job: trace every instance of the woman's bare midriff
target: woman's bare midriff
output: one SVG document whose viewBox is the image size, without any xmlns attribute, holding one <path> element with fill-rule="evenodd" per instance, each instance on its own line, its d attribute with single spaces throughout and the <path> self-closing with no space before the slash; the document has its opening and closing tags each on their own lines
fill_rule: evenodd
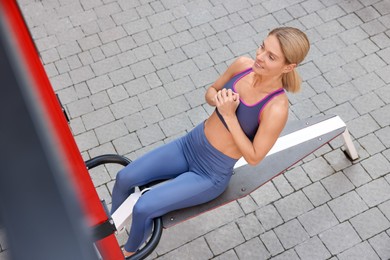
<svg viewBox="0 0 390 260">
<path fill-rule="evenodd" d="M 234 141 L 232 136 L 230 132 L 226 128 L 214 110 L 212 115 L 205 121 L 204 129 L 206 138 L 207 138 L 211 145 L 224 154 L 232 158 L 239 159 L 242 155 Z"/>
</svg>

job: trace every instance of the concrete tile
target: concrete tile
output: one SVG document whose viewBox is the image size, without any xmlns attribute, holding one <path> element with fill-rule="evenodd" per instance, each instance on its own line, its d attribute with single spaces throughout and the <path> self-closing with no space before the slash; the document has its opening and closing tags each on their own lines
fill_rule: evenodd
<svg viewBox="0 0 390 260">
<path fill-rule="evenodd" d="M 195 240 L 188 243 L 183 246 L 176 249 L 158 258 L 159 259 L 163 260 L 164 259 L 168 260 L 175 259 L 190 259 L 194 260 L 201 259 L 210 259 L 213 255 L 204 238 L 199 238 Z"/>
<path fill-rule="evenodd" d="M 303 187 L 303 191 L 305 194 L 309 199 L 314 206 L 318 206 L 332 199 L 320 182 L 316 182 L 311 185 L 304 188 Z"/>
<path fill-rule="evenodd" d="M 371 181 L 372 179 L 367 173 L 367 171 L 359 164 L 355 164 L 343 170 L 344 173 L 353 184 L 357 187 L 358 187 Z"/>
<path fill-rule="evenodd" d="M 344 260 L 361 258 L 366 259 L 380 259 L 375 252 L 371 246 L 365 241 L 343 252 L 337 256 L 339 260 Z"/>
<path fill-rule="evenodd" d="M 234 223 L 231 223 L 207 234 L 206 235 L 205 237 L 213 253 L 217 255 L 220 254 L 241 244 L 246 240 L 244 238 L 237 227 Z"/>
<path fill-rule="evenodd" d="M 369 243 L 371 246 L 381 259 L 389 259 L 390 257 L 390 246 L 389 248 L 390 242 L 390 238 L 386 233 L 385 231 L 374 237 L 369 239 Z"/>
<path fill-rule="evenodd" d="M 270 203 L 280 198 L 281 196 L 276 189 L 272 183 L 273 182 L 268 182 L 253 192 L 251 193 L 251 197 L 252 197 L 259 207 L 261 207 Z"/>
<path fill-rule="evenodd" d="M 263 227 L 267 230 L 269 230 L 283 223 L 283 220 L 276 209 L 272 204 L 270 204 L 266 206 L 261 208 L 255 212 L 256 215 L 260 221 Z"/>
<path fill-rule="evenodd" d="M 284 248 L 288 249 L 293 247 L 309 239 L 309 236 L 299 222 L 295 219 L 292 220 L 274 229 L 274 231 L 284 247 Z"/>
<path fill-rule="evenodd" d="M 376 208 L 373 208 L 352 218 L 350 222 L 363 240 L 365 240 L 371 237 L 384 231 L 390 227 L 390 223 L 380 211 Z"/>
<path fill-rule="evenodd" d="M 370 207 L 378 205 L 383 202 L 389 199 L 390 197 L 390 187 L 389 183 L 386 182 L 384 178 L 379 178 L 356 189 L 356 191 L 362 198 L 367 204 Z"/>
<path fill-rule="evenodd" d="M 316 235 L 308 240 L 301 244 L 295 247 L 295 251 L 296 251 L 300 258 L 300 259 L 305 260 L 318 259 L 318 260 L 322 259 L 323 260 L 328 259 L 331 255 L 319 238 Z"/>
<path fill-rule="evenodd" d="M 256 237 L 248 241 L 243 244 L 236 247 L 235 250 L 236 251 L 239 258 L 240 259 L 267 259 L 270 255 L 269 253 L 262 243 L 259 238 Z"/>
<path fill-rule="evenodd" d="M 310 202 L 306 197 L 302 191 L 299 191 L 279 200 L 274 203 L 276 208 L 284 220 L 285 221 L 286 221 L 290 220 L 307 212 L 313 208 L 312 204 Z"/>
<path fill-rule="evenodd" d="M 337 254 L 361 242 L 361 240 L 358 235 L 349 222 L 344 222 L 320 234 L 319 233 L 319 237 L 324 244 L 331 253 L 332 254 Z"/>
<path fill-rule="evenodd" d="M 354 189 L 354 186 L 347 178 L 342 172 L 338 172 L 334 174 L 321 180 L 322 185 L 323 185 L 329 194 L 334 198 L 335 198 Z"/>
<path fill-rule="evenodd" d="M 259 236 L 261 240 L 264 244 L 269 253 L 273 256 L 274 256 L 284 251 L 283 247 L 279 240 L 274 232 L 274 231 L 271 230 Z"/>
<path fill-rule="evenodd" d="M 359 196 L 355 191 L 351 191 L 351 192 L 345 194 L 333 200 L 328 202 L 328 204 L 332 211 L 340 222 L 343 222 L 360 213 L 368 209 L 367 205 L 366 204 Z"/>
<path fill-rule="evenodd" d="M 362 165 L 367 171 L 373 179 L 375 179 L 389 173 L 390 165 L 389 161 L 381 154 L 377 154 L 373 156 L 363 161 L 362 160 Z"/>
<path fill-rule="evenodd" d="M 312 210 L 298 217 L 299 222 L 301 223 L 310 236 L 313 236 L 318 234 L 330 228 L 339 224 L 339 223 L 336 218 L 327 205 L 323 205 Z"/>
<path fill-rule="evenodd" d="M 263 227 L 261 225 L 259 221 L 253 213 L 248 215 L 247 215 L 237 220 L 236 222 L 239 228 L 245 239 L 245 240 L 249 240 L 261 234 L 265 231 Z"/>
</svg>

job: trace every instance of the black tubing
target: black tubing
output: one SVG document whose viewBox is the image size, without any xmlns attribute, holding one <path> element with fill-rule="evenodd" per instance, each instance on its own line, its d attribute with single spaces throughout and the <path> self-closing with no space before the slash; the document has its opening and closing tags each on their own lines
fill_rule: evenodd
<svg viewBox="0 0 390 260">
<path fill-rule="evenodd" d="M 90 169 L 91 169 L 100 165 L 110 163 L 114 163 L 126 166 L 131 162 L 128 158 L 115 154 L 108 154 L 104 155 L 101 155 L 86 161 L 85 163 L 87 168 Z"/>
<path fill-rule="evenodd" d="M 153 251 L 157 246 L 161 238 L 163 230 L 163 226 L 162 217 L 159 217 L 154 219 L 154 224 L 152 236 L 144 247 L 131 256 L 126 258 L 126 259 L 131 260 L 139 260 L 144 259 L 152 253 Z"/>
<path fill-rule="evenodd" d="M 161 238 L 163 230 L 163 226 L 162 217 L 154 218 L 153 225 L 154 225 L 153 230 L 151 237 L 144 247 L 131 256 L 126 258 L 132 260 L 139 260 L 144 259 L 153 252 L 153 251 L 157 246 Z M 98 166 L 103 164 L 114 163 L 126 166 L 132 161 L 127 158 L 116 154 L 107 154 L 105 155 L 101 155 L 86 161 L 85 162 L 87 169 L 91 169 Z"/>
</svg>

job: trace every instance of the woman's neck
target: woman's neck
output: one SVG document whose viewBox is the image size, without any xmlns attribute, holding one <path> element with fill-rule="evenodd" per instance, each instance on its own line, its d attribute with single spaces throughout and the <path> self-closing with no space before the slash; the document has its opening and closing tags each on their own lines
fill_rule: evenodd
<svg viewBox="0 0 390 260">
<path fill-rule="evenodd" d="M 260 89 L 265 92 L 271 92 L 278 89 L 282 87 L 282 78 L 281 76 L 277 76 L 265 77 L 261 75 L 255 74 L 254 74 L 252 83 L 252 87 Z"/>
</svg>

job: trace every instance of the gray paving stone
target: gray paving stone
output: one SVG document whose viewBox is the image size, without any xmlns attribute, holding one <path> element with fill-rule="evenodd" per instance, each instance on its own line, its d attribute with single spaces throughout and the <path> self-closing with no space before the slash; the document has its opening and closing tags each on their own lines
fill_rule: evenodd
<svg viewBox="0 0 390 260">
<path fill-rule="evenodd" d="M 219 260 L 237 260 L 239 259 L 234 250 L 232 250 L 234 249 L 230 250 L 212 259 Z"/>
<path fill-rule="evenodd" d="M 256 215 L 260 221 L 263 227 L 267 230 L 269 230 L 283 223 L 283 220 L 279 214 L 276 209 L 272 204 L 268 204 L 255 212 Z"/>
<path fill-rule="evenodd" d="M 304 170 L 308 175 L 312 181 L 317 181 L 334 173 L 334 171 L 329 165 L 323 158 L 317 158 L 305 164 L 302 167 Z"/>
<path fill-rule="evenodd" d="M 318 259 L 318 260 L 322 259 L 323 260 L 328 259 L 331 255 L 319 238 L 316 235 L 303 243 L 296 246 L 295 249 L 300 258 L 300 259 L 305 260 Z"/>
<path fill-rule="evenodd" d="M 127 94 L 125 87 L 124 89 L 123 85 L 119 85 L 111 88 L 107 90 L 107 94 L 109 95 L 110 100 L 114 103 L 118 101 L 120 101 L 129 97 L 128 92 Z"/>
<path fill-rule="evenodd" d="M 341 149 L 336 149 L 326 154 L 325 155 L 324 157 L 335 171 L 339 171 L 344 169 L 352 165 L 352 164 L 348 157 L 345 155 Z"/>
<path fill-rule="evenodd" d="M 213 254 L 210 250 L 204 238 L 199 238 L 189 243 L 158 258 L 159 259 L 173 260 L 175 259 L 179 260 L 180 259 L 193 259 L 191 260 L 210 259 L 213 255 Z"/>
<path fill-rule="evenodd" d="M 310 236 L 313 236 L 318 234 L 338 224 L 340 224 L 339 223 L 334 215 L 326 204 L 324 205 L 316 208 L 298 217 L 299 222 L 301 223 Z"/>
<path fill-rule="evenodd" d="M 157 106 L 152 106 L 148 108 L 141 111 L 141 115 L 146 124 L 148 125 L 156 123 L 160 121 L 164 118 L 161 113 L 158 109 Z"/>
<path fill-rule="evenodd" d="M 90 98 L 90 100 L 95 110 L 111 105 L 111 102 L 109 98 L 107 93 L 104 91 L 102 91 L 91 95 Z"/>
<path fill-rule="evenodd" d="M 274 260 L 298 260 L 300 259 L 296 253 L 293 249 L 285 251 L 283 253 L 277 256 L 272 258 Z"/>
<path fill-rule="evenodd" d="M 390 237 L 384 232 L 383 232 L 368 240 L 371 246 L 375 251 L 381 259 L 389 259 L 390 257 L 390 246 L 389 248 L 390 242 Z"/>
<path fill-rule="evenodd" d="M 367 171 L 373 179 L 375 179 L 389 173 L 390 165 L 389 161 L 381 154 L 379 153 L 363 161 L 362 160 L 362 165 Z"/>
<path fill-rule="evenodd" d="M 200 236 L 207 234 L 206 236 L 211 234 L 211 237 L 206 237 L 207 241 L 210 241 L 207 239 L 215 240 L 213 236 L 219 236 L 224 234 L 217 233 L 218 228 L 224 226 L 227 232 L 232 231 L 240 241 L 244 241 L 243 237 L 233 223 L 227 227 L 227 224 L 243 216 L 243 213 L 237 202 L 233 202 L 205 213 L 181 223 L 180 225 L 174 226 L 164 231 L 162 238 L 157 249 L 158 254 L 163 254 L 186 243 L 186 241 L 191 241 Z M 220 245 L 218 241 L 214 241 L 217 247 L 221 247 L 225 245 Z M 230 239 L 230 237 L 226 235 L 225 239 Z M 215 232 L 212 235 L 211 232 Z M 230 242 L 227 242 L 226 246 Z"/>
<path fill-rule="evenodd" d="M 285 196 L 294 192 L 294 190 L 288 182 L 284 176 L 285 175 L 280 175 L 278 176 L 272 180 L 272 181 L 281 195 L 284 196 Z"/>
<path fill-rule="evenodd" d="M 160 121 L 159 126 L 160 124 L 161 128 L 167 137 L 169 137 L 180 133 L 180 132 L 189 130 L 193 128 L 193 126 L 191 122 L 188 117 L 184 114 L 179 114 L 177 115 L 169 118 L 162 121 Z"/>
<path fill-rule="evenodd" d="M 195 126 L 201 123 L 205 120 L 207 119 L 208 115 L 204 108 L 201 106 L 200 106 L 186 112 L 186 114 L 189 118 L 192 124 Z"/>
<path fill-rule="evenodd" d="M 165 101 L 159 104 L 158 103 L 158 107 L 165 119 L 175 115 L 182 113 L 186 111 L 190 108 L 184 96 L 178 96 L 178 97 L 168 100 Z"/>
<path fill-rule="evenodd" d="M 386 147 L 390 147 L 390 127 L 385 127 L 375 132 L 376 135 L 380 140 Z"/>
<path fill-rule="evenodd" d="M 95 129 L 96 135 L 99 141 L 99 143 L 103 143 L 114 140 L 127 134 L 128 134 L 127 128 L 126 127 L 123 122 L 119 121 L 115 121 L 115 122 L 110 123 Z"/>
<path fill-rule="evenodd" d="M 108 77 L 107 75 L 103 75 L 95 78 L 91 79 L 87 81 L 87 84 L 91 92 L 91 94 L 94 94 L 104 90 L 106 90 L 114 86 L 112 82 Z"/>
<path fill-rule="evenodd" d="M 271 229 L 270 231 L 260 235 L 260 238 L 261 240 L 264 244 L 266 248 L 271 255 L 272 256 L 274 256 L 284 251 L 282 244 L 281 244 L 276 235 Z"/>
<path fill-rule="evenodd" d="M 378 256 L 369 244 L 365 241 L 343 252 L 336 257 L 341 260 L 345 260 L 350 259 L 350 260 L 359 258 L 366 259 L 380 259 Z"/>
<path fill-rule="evenodd" d="M 390 201 L 387 201 L 379 205 L 379 208 L 384 215 L 390 220 Z"/>
<path fill-rule="evenodd" d="M 262 186 L 253 192 L 252 191 L 251 196 L 254 200 L 260 207 L 272 202 L 280 198 L 281 197 L 277 190 L 275 188 L 272 182 L 268 182 Z"/>
<path fill-rule="evenodd" d="M 332 86 L 337 86 L 346 83 L 352 79 L 351 76 L 348 75 L 347 72 L 339 68 L 337 68 L 325 73 L 324 76 Z"/>
<path fill-rule="evenodd" d="M 275 202 L 275 206 L 280 214 L 284 220 L 285 221 L 286 221 L 290 220 L 307 212 L 313 208 L 312 204 L 310 202 L 306 197 L 302 191 L 298 191 L 282 199 Z"/>
<path fill-rule="evenodd" d="M 69 73 L 72 80 L 74 84 L 77 84 L 90 79 L 94 78 L 95 76 L 94 72 L 92 71 L 91 67 L 87 66 L 86 66 L 70 71 Z"/>
<path fill-rule="evenodd" d="M 359 139 L 359 142 L 366 151 L 371 155 L 373 155 L 386 149 L 385 147 L 374 134 L 370 134 L 366 136 Z"/>
<path fill-rule="evenodd" d="M 248 215 L 247 215 L 237 220 L 237 224 L 243 236 L 244 236 L 245 240 L 249 240 L 259 235 L 265 231 L 263 227 L 261 225 L 259 221 L 253 213 Z"/>
<path fill-rule="evenodd" d="M 146 125 L 146 124 L 142 115 L 140 114 L 142 113 L 135 113 L 133 114 L 128 116 L 124 118 L 123 119 L 124 122 L 126 126 L 130 133 L 131 133 L 140 129 L 144 128 Z"/>
<path fill-rule="evenodd" d="M 342 69 L 352 78 L 357 78 L 364 74 L 368 73 L 367 72 L 363 67 L 361 64 L 356 61 L 353 61 L 347 64 L 342 66 Z"/>
<path fill-rule="evenodd" d="M 89 131 L 87 132 L 82 133 L 79 135 L 75 136 L 75 140 L 80 151 L 82 152 L 97 146 L 99 143 L 97 137 L 93 131 Z"/>
<path fill-rule="evenodd" d="M 287 171 L 284 175 L 287 179 L 290 184 L 292 185 L 295 190 L 298 190 L 310 184 L 311 184 L 311 182 L 304 171 L 303 171 L 301 167 L 296 167 L 292 169 Z"/>
<path fill-rule="evenodd" d="M 365 240 L 371 237 L 384 231 L 390 227 L 390 222 L 384 216 L 377 208 L 373 208 L 369 210 L 350 219 L 350 222 L 359 234 L 361 238 Z"/>
<path fill-rule="evenodd" d="M 328 202 L 328 204 L 332 211 L 336 216 L 340 222 L 344 222 L 344 221 L 349 219 L 354 216 L 355 216 L 368 209 L 367 205 L 364 202 L 358 195 L 355 191 L 351 191 L 351 192 L 345 194 L 333 200 Z"/>
<path fill-rule="evenodd" d="M 319 237 L 324 244 L 331 253 L 332 254 L 337 254 L 361 242 L 361 240 L 349 222 L 344 222 L 320 234 L 319 233 Z"/>
<path fill-rule="evenodd" d="M 137 112 L 141 111 L 142 107 L 137 97 L 133 97 L 115 103 L 115 104 L 110 105 L 110 109 L 117 120 L 118 119 L 119 119 Z"/>
<path fill-rule="evenodd" d="M 327 38 L 336 34 L 340 34 L 342 40 L 348 44 L 349 43 L 344 40 L 345 39 L 345 35 L 343 38 L 343 33 L 345 29 L 341 26 L 339 22 L 335 20 L 331 20 L 331 21 L 324 23 L 315 27 L 316 29 L 323 38 Z M 357 38 L 356 41 L 360 40 L 360 38 Z"/>
<path fill-rule="evenodd" d="M 208 87 L 218 79 L 219 75 L 216 70 L 212 67 L 206 69 L 201 71 L 196 71 L 195 69 L 194 73 L 191 73 L 190 77 L 194 83 L 196 88 L 202 87 L 204 86 Z"/>
<path fill-rule="evenodd" d="M 98 110 L 84 115 L 82 116 L 82 120 L 86 130 L 90 130 L 95 128 L 106 124 L 111 122 L 115 120 L 115 119 L 109 108 L 105 107 L 103 108 Z"/>
<path fill-rule="evenodd" d="M 364 21 L 362 22 L 367 22 L 371 20 L 379 17 L 381 15 L 371 6 L 369 6 L 360 10 L 356 11 L 356 14 Z"/>
<path fill-rule="evenodd" d="M 353 184 L 357 187 L 358 187 L 372 180 L 370 176 L 369 176 L 364 168 L 359 164 L 355 164 L 343 170 L 344 173 Z"/>
<path fill-rule="evenodd" d="M 320 182 L 316 182 L 311 185 L 304 188 L 303 187 L 303 191 L 310 201 L 314 206 L 318 206 L 332 199 Z"/>
<path fill-rule="evenodd" d="M 288 249 L 293 247 L 309 239 L 309 236 L 299 222 L 295 219 L 293 219 L 274 229 L 274 231 L 284 247 L 284 248 Z"/>
<path fill-rule="evenodd" d="M 367 55 L 371 54 L 378 51 L 379 49 L 377 45 L 370 39 L 367 39 L 357 43 L 356 45 Z"/>
<path fill-rule="evenodd" d="M 190 77 L 184 77 L 184 78 L 171 82 L 165 85 L 164 87 L 168 94 L 171 98 L 175 97 L 179 95 L 187 94 L 188 93 L 192 93 L 195 89 L 194 83 L 191 81 Z"/>
<path fill-rule="evenodd" d="M 142 93 L 138 95 L 139 100 L 143 108 L 147 108 L 156 105 L 169 99 L 169 97 L 167 93 L 163 87 L 160 87 L 153 89 Z"/>
<path fill-rule="evenodd" d="M 343 173 L 339 172 L 332 175 L 321 180 L 321 182 L 330 195 L 334 198 L 335 198 L 354 189 L 354 185 L 347 179 Z"/>
<path fill-rule="evenodd" d="M 88 150 L 89 158 L 93 158 L 104 154 L 112 154 L 117 153 L 115 150 L 115 149 L 111 142 L 109 142 L 104 144 L 103 144 Z M 111 179 L 115 179 L 116 175 L 117 174 L 119 170 L 123 168 L 123 166 L 112 164 L 106 164 L 104 167 L 107 169 L 111 177 Z"/>
<path fill-rule="evenodd" d="M 141 129 L 137 131 L 137 134 L 143 146 L 149 145 L 160 140 L 164 138 L 165 136 L 160 127 L 156 124 L 148 126 L 145 128 Z"/>
<path fill-rule="evenodd" d="M 269 253 L 262 243 L 259 238 L 256 237 L 236 247 L 235 246 L 235 251 L 236 251 L 239 258 L 240 259 L 254 259 L 252 260 L 259 259 L 267 259 L 270 255 Z"/>
<path fill-rule="evenodd" d="M 384 178 L 379 178 L 356 189 L 357 192 L 367 204 L 370 207 L 376 206 L 390 198 L 390 187 L 389 183 L 386 182 Z"/>
<path fill-rule="evenodd" d="M 369 114 L 366 114 L 349 122 L 348 128 L 350 132 L 355 138 L 359 138 L 366 135 L 371 133 L 379 129 L 380 127 L 373 119 Z"/>
<path fill-rule="evenodd" d="M 231 223 L 220 228 L 207 234 L 206 235 L 205 237 L 213 253 L 217 255 L 230 249 L 231 249 L 244 242 L 245 240 L 244 238 L 237 227 L 234 223 Z"/>
</svg>

